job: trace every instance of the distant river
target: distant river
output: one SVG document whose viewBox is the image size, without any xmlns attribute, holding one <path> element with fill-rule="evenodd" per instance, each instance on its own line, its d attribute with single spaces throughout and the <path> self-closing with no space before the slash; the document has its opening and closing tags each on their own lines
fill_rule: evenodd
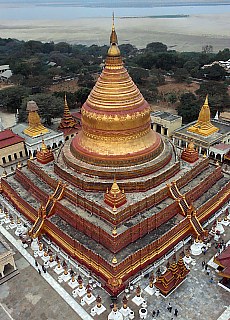
<svg viewBox="0 0 230 320">
<path fill-rule="evenodd" d="M 28 4 L 13 3 L 9 1 L 3 4 L 0 0 L 0 19 L 3 20 L 74 20 L 80 18 L 100 18 L 111 17 L 113 9 L 112 7 L 87 7 L 65 3 L 55 4 Z M 226 4 L 224 5 L 209 5 L 179 6 L 145 7 L 114 7 L 115 17 L 133 17 L 166 16 L 189 15 L 212 14 L 230 13 L 230 4 Z"/>
</svg>

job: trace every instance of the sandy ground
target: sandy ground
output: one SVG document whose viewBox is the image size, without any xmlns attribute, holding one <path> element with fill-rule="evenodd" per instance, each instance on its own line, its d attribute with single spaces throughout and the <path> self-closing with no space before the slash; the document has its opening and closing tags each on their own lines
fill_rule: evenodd
<svg viewBox="0 0 230 320">
<path fill-rule="evenodd" d="M 116 18 L 116 28 L 120 43 L 130 43 L 140 48 L 145 47 L 147 43 L 158 41 L 165 43 L 171 48 L 181 51 L 201 51 L 203 45 L 212 45 L 215 52 L 222 49 L 230 46 L 230 13 L 215 15 L 195 15 L 183 18 L 161 18 L 157 19 L 151 18 Z M 86 18 L 74 20 L 43 21 L 34 20 L 16 21 L 2 20 L 0 23 L 0 33 L 2 38 L 6 38 L 10 37 L 25 40 L 33 39 L 43 41 L 52 41 L 57 42 L 62 41 L 66 41 L 70 43 L 80 43 L 90 45 L 94 43 L 99 45 L 108 44 L 111 25 L 111 18 L 105 18 L 101 19 L 97 18 L 92 19 Z"/>
<path fill-rule="evenodd" d="M 0 122 L 4 129 L 8 128 L 14 125 L 15 123 L 15 114 L 10 113 L 3 111 L 0 108 Z M 1 128 L 0 130 L 1 132 Z"/>
</svg>

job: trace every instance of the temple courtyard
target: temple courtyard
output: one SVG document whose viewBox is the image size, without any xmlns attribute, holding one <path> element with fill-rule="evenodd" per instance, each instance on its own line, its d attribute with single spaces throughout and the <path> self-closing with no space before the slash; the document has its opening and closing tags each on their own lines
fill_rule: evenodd
<svg viewBox="0 0 230 320">
<path fill-rule="evenodd" d="M 111 309 L 110 307 L 111 301 L 110 296 L 100 286 L 96 279 L 92 278 L 91 283 L 93 288 L 92 293 L 95 298 L 98 294 L 102 299 L 102 305 L 107 309 L 99 316 L 97 315 L 93 317 L 90 313 L 91 308 L 96 305 L 96 301 L 89 305 L 82 305 L 80 296 L 74 297 L 71 289 L 67 282 L 62 282 L 58 281 L 59 275 L 55 272 L 55 268 L 48 268 L 46 273 L 43 272 L 41 266 L 43 262 L 41 258 L 36 258 L 39 267 L 35 266 L 35 261 L 31 247 L 24 249 L 15 233 L 15 228 L 11 229 L 5 223 L 0 226 L 0 232 L 5 238 L 15 252 L 15 259 L 16 265 L 19 271 L 18 275 L 0 285 L 0 320 L 6 320 L 11 319 L 18 320 L 25 319 L 38 320 L 85 319 L 106 320 Z M 202 319 L 217 320 L 215 319 L 224 320 L 229 319 L 230 315 L 229 300 L 229 292 L 217 284 L 220 278 L 211 266 L 209 276 L 202 266 L 203 261 L 209 264 L 210 259 L 218 252 L 215 246 L 216 242 L 212 238 L 211 246 L 206 253 L 198 256 L 191 256 L 194 262 L 189 264 L 190 272 L 186 280 L 173 292 L 166 298 L 160 295 L 150 295 L 144 290 L 149 284 L 148 273 L 144 272 L 130 284 L 130 289 L 126 294 L 128 301 L 128 306 L 134 311 L 135 317 L 132 319 L 140 319 L 139 314 L 140 306 L 138 307 L 132 300 L 136 294 L 136 288 L 139 283 L 142 290 L 141 296 L 146 300 L 148 314 L 145 319 L 153 319 L 152 314 L 152 310 L 161 311 L 156 319 L 171 319 L 198 320 Z M 76 273 L 81 275 L 85 286 L 89 280 L 89 276 L 86 269 L 81 266 L 76 264 L 68 259 L 63 252 L 59 251 L 58 254 L 61 259 L 66 260 L 68 264 Z M 172 255 L 168 254 L 164 259 L 154 264 L 153 272 L 156 277 L 157 268 L 164 269 L 167 261 L 172 261 Z M 230 239 L 230 224 L 224 227 L 225 231 L 221 236 L 226 244 Z M 188 249 L 191 243 L 185 241 L 184 245 L 175 253 L 178 260 L 179 253 Z M 226 209 L 225 207 L 215 215 L 223 218 Z M 211 217 L 209 225 L 205 227 L 210 230 L 215 217 Z M 123 293 L 118 298 L 118 307 L 121 308 Z M 167 309 L 169 302 L 172 307 L 172 314 Z M 178 317 L 174 315 L 175 307 L 178 311 Z M 41 269 L 41 275 L 37 272 Z M 214 282 L 210 282 L 212 276 Z"/>
</svg>

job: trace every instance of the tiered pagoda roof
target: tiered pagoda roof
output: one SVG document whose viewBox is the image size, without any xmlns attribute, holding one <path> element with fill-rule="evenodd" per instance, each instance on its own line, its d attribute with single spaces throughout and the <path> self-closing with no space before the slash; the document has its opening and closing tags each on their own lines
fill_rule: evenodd
<svg viewBox="0 0 230 320">
<path fill-rule="evenodd" d="M 65 93 L 64 104 L 64 111 L 63 116 L 59 125 L 58 129 L 62 131 L 63 132 L 65 136 L 71 134 L 78 132 L 79 126 L 77 122 L 74 118 L 70 112 L 67 101 L 66 95 Z"/>
</svg>

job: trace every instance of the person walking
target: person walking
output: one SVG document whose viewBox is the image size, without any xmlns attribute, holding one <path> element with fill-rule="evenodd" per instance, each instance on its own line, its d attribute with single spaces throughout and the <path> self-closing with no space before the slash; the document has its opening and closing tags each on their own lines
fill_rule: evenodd
<svg viewBox="0 0 230 320">
<path fill-rule="evenodd" d="M 170 313 L 172 312 L 172 307 L 170 303 L 169 303 L 167 308 Z"/>
<path fill-rule="evenodd" d="M 156 316 L 158 316 L 160 312 L 159 309 L 158 311 L 157 309 Z"/>
<path fill-rule="evenodd" d="M 174 312 L 174 314 L 177 318 L 178 314 L 178 309 L 176 308 Z"/>
<path fill-rule="evenodd" d="M 155 317 L 156 313 L 156 311 L 154 309 L 152 312 L 152 317 Z"/>
<path fill-rule="evenodd" d="M 202 267 L 204 270 L 206 262 L 204 261 L 202 261 Z"/>
</svg>

